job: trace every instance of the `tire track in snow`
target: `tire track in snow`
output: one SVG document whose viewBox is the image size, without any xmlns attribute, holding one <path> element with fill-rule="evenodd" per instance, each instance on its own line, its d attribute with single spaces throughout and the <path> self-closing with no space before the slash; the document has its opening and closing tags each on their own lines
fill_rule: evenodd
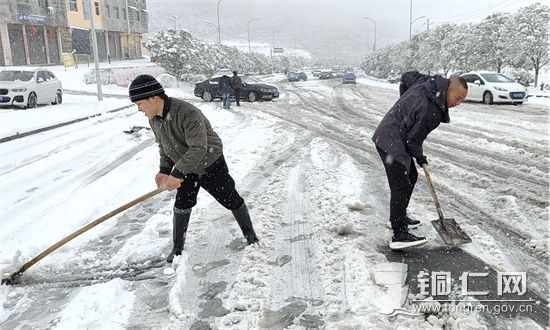
<svg viewBox="0 0 550 330">
<path fill-rule="evenodd" d="M 277 310 L 294 301 L 308 302 L 313 306 L 322 304 L 324 295 L 316 266 L 310 262 L 319 258 L 315 255 L 315 249 L 312 245 L 314 234 L 308 220 L 310 212 L 308 202 L 304 195 L 308 195 L 304 189 L 305 183 L 303 178 L 304 174 L 302 169 L 299 165 L 290 171 L 286 185 L 288 197 L 285 211 L 281 220 L 281 227 L 275 235 L 276 266 L 273 271 L 273 278 L 271 284 L 270 309 Z"/>
</svg>

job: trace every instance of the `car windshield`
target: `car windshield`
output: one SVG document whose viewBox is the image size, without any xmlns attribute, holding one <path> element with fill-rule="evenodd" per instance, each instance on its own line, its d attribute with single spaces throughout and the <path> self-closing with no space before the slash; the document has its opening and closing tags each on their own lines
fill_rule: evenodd
<svg viewBox="0 0 550 330">
<path fill-rule="evenodd" d="M 260 82 L 260 81 L 253 77 L 249 76 L 244 76 L 243 78 L 242 76 L 242 81 L 246 82 L 248 84 L 259 84 Z"/>
<path fill-rule="evenodd" d="M 497 73 L 492 73 L 488 74 L 481 74 L 481 75 L 487 82 L 498 83 L 509 83 L 514 81 L 511 79 L 501 74 Z"/>
<path fill-rule="evenodd" d="M 34 72 L 30 71 L 5 70 L 0 72 L 0 81 L 30 81 L 33 77 Z"/>
</svg>

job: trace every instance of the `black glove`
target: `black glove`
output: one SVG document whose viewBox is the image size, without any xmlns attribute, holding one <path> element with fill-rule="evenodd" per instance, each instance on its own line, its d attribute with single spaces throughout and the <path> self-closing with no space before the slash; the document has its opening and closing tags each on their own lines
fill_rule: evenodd
<svg viewBox="0 0 550 330">
<path fill-rule="evenodd" d="M 422 157 L 417 157 L 416 159 L 417 163 L 421 168 L 423 164 L 426 164 L 427 166 L 428 162 L 427 159 L 425 155 L 420 156 Z"/>
</svg>

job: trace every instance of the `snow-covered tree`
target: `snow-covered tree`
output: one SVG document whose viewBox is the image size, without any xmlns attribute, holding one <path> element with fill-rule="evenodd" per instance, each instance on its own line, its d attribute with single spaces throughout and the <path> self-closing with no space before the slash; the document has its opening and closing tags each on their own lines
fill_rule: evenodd
<svg viewBox="0 0 550 330">
<path fill-rule="evenodd" d="M 441 72 L 446 75 L 453 70 L 467 71 L 474 70 L 492 70 L 500 72 L 504 69 L 515 77 L 524 81 L 530 80 L 527 70 L 534 70 L 536 84 L 540 68 L 550 63 L 550 33 L 549 28 L 550 10 L 548 6 L 538 3 L 521 9 L 514 15 L 510 14 L 496 13 L 489 16 L 479 24 L 444 24 L 432 30 L 420 33 L 413 36 L 410 41 L 405 42 L 405 49 L 402 43 L 395 45 L 389 45 L 366 57 L 361 66 L 369 73 L 383 77 L 391 71 L 417 70 L 426 73 Z"/>
<path fill-rule="evenodd" d="M 500 72 L 507 63 L 509 61 L 511 49 L 508 41 L 510 37 L 511 16 L 509 14 L 497 13 L 489 16 L 483 21 L 477 25 L 475 33 L 479 38 L 478 48 L 476 54 L 476 58 L 479 68 L 494 70 Z"/>
<path fill-rule="evenodd" d="M 516 68 L 531 69 L 535 71 L 535 85 L 538 84 L 538 75 L 541 68 L 549 63 L 550 59 L 549 51 L 550 47 L 550 35 L 549 31 L 550 13 L 550 7 L 537 3 L 530 6 L 522 8 L 518 12 L 513 18 L 513 31 L 512 35 L 515 51 L 511 53 L 513 54 L 512 62 Z"/>
<path fill-rule="evenodd" d="M 153 36 L 148 44 L 152 60 L 159 63 L 167 72 L 183 80 L 185 76 L 197 74 L 210 75 L 223 67 L 243 73 L 250 72 L 267 73 L 272 71 L 272 62 L 270 58 L 262 54 L 256 53 L 243 53 L 236 48 L 203 41 L 196 38 L 187 31 L 163 30 Z M 301 68 L 313 60 L 298 56 L 286 55 L 276 56 L 273 62 L 273 70 L 282 71 L 285 67 Z"/>
<path fill-rule="evenodd" d="M 457 42 L 458 48 L 455 52 L 454 58 L 455 62 L 455 69 L 461 71 L 470 71 L 481 68 L 476 58 L 476 54 L 480 40 L 479 36 L 475 34 L 476 25 L 472 24 L 466 23 L 462 24 L 458 27 Z"/>
</svg>

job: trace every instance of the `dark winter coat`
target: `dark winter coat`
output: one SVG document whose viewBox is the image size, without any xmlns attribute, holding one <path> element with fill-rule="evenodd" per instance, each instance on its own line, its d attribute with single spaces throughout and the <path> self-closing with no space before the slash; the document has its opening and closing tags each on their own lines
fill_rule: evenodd
<svg viewBox="0 0 550 330">
<path fill-rule="evenodd" d="M 230 78 L 228 76 L 224 75 L 220 80 L 218 86 L 218 92 L 222 94 L 229 93 L 233 90 Z"/>
<path fill-rule="evenodd" d="M 418 158 L 423 157 L 423 142 L 431 131 L 438 127 L 441 122 L 449 123 L 449 112 L 446 102 L 446 93 L 449 84 L 449 80 L 440 76 L 427 76 L 414 71 L 403 74 L 400 87 L 400 98 L 385 116 L 377 127 L 372 139 L 376 146 L 383 150 L 405 166 L 408 171 L 411 161 L 411 157 Z"/>
<path fill-rule="evenodd" d="M 222 141 L 216 133 L 207 119 L 198 108 L 180 99 L 165 97 L 165 103 L 162 117 L 156 116 L 149 120 L 155 139 L 159 146 L 160 160 L 160 173 L 169 174 L 180 179 L 190 173 L 201 175 L 206 173 L 205 169 L 211 165 L 222 155 L 223 147 Z"/>
<path fill-rule="evenodd" d="M 238 76 L 233 76 L 231 79 L 231 83 L 234 90 L 241 89 L 242 87 L 242 82 L 240 77 Z"/>
</svg>

